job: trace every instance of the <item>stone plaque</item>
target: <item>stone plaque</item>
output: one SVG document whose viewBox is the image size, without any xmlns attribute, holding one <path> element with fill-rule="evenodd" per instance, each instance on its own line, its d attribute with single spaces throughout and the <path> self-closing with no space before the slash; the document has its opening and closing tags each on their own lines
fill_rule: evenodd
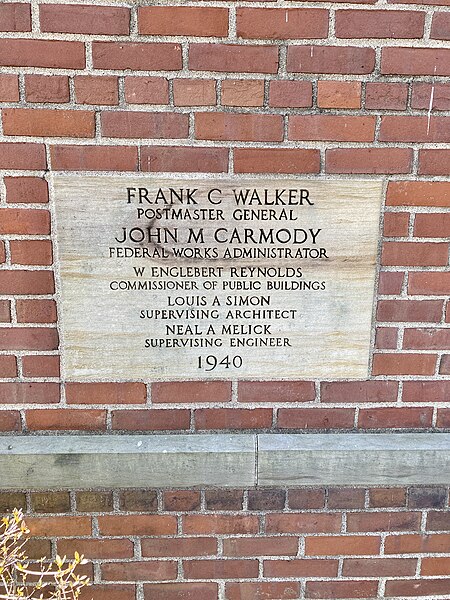
<svg viewBox="0 0 450 600">
<path fill-rule="evenodd" d="M 104 378 L 110 380 L 225 378 L 285 379 L 310 378 L 366 378 L 368 370 L 382 183 L 375 180 L 316 180 L 249 178 L 148 177 L 129 175 L 125 176 L 54 176 L 54 182 L 62 310 L 62 337 L 66 378 L 86 381 Z"/>
</svg>

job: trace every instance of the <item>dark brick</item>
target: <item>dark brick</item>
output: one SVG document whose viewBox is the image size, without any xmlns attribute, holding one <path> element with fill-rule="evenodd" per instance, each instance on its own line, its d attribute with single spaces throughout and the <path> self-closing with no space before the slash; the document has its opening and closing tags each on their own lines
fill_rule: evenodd
<svg viewBox="0 0 450 600">
<path fill-rule="evenodd" d="M 250 490 L 248 494 L 248 506 L 249 510 L 259 510 L 263 511 L 270 510 L 282 510 L 285 505 L 286 494 L 284 490 Z"/>
<path fill-rule="evenodd" d="M 46 513 L 59 513 L 70 512 L 70 497 L 68 492 L 37 492 L 31 494 L 31 503 L 33 512 Z"/>
<path fill-rule="evenodd" d="M 107 512 L 113 510 L 113 504 L 112 493 L 108 492 L 96 492 L 82 491 L 76 493 L 76 502 L 77 510 L 81 512 Z"/>
<path fill-rule="evenodd" d="M 355 509 L 364 507 L 365 497 L 365 490 L 361 489 L 331 488 L 328 493 L 328 508 L 334 509 L 338 508 Z"/>
<path fill-rule="evenodd" d="M 13 492 L 0 492 L 0 513 L 4 513 L 12 511 L 14 508 L 21 509 L 26 509 L 26 497 L 25 493 Z"/>
<path fill-rule="evenodd" d="M 205 495 L 206 501 L 206 506 L 207 510 L 242 510 L 243 506 L 243 490 L 207 490 Z"/>
<path fill-rule="evenodd" d="M 408 496 L 408 508 L 441 508 L 445 507 L 447 496 L 447 489 L 438 487 L 419 487 L 415 488 L 410 488 Z"/>
<path fill-rule="evenodd" d="M 143 511 L 147 512 L 156 511 L 158 507 L 157 495 L 156 491 L 140 490 L 127 490 L 120 493 L 120 509 L 124 511 Z"/>
<path fill-rule="evenodd" d="M 289 508 L 294 509 L 310 509 L 323 508 L 325 504 L 325 490 L 320 488 L 316 489 L 301 489 L 289 490 L 288 499 Z"/>
</svg>

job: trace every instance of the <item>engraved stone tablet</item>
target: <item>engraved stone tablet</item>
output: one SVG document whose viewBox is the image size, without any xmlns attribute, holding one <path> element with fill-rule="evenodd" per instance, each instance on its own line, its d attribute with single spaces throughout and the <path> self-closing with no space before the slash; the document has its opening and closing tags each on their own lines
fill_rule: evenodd
<svg viewBox="0 0 450 600">
<path fill-rule="evenodd" d="M 146 177 L 132 175 L 116 177 L 82 176 L 54 176 L 54 182 L 62 309 L 62 336 L 66 379 L 83 380 L 234 378 L 366 378 L 368 370 L 382 183 L 374 180 L 318 180 L 238 178 Z"/>
</svg>

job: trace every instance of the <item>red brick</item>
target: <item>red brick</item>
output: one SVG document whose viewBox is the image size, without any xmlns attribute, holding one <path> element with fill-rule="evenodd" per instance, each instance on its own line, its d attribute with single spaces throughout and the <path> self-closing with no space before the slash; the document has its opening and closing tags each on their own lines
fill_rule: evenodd
<svg viewBox="0 0 450 600">
<path fill-rule="evenodd" d="M 146 402 L 146 385 L 141 383 L 73 383 L 68 382 L 66 385 L 66 399 L 69 404 L 141 404 Z"/>
<path fill-rule="evenodd" d="M 409 220 L 410 214 L 405 212 L 393 213 L 387 212 L 384 216 L 384 224 L 383 231 L 385 237 L 406 237 L 409 233 Z"/>
<path fill-rule="evenodd" d="M 200 509 L 201 500 L 199 491 L 189 490 L 176 490 L 174 491 L 164 491 L 163 496 L 163 500 L 164 510 L 169 511 L 191 511 Z"/>
<path fill-rule="evenodd" d="M 142 581 L 163 580 L 176 579 L 177 575 L 177 563 L 174 561 L 131 561 L 126 562 L 103 563 L 101 567 L 102 580 L 107 581 Z"/>
<path fill-rule="evenodd" d="M 369 506 L 373 508 L 381 508 L 402 507 L 406 506 L 406 490 L 402 488 L 375 488 L 369 490 Z"/>
<path fill-rule="evenodd" d="M 228 35 L 228 10 L 223 8 L 194 7 L 174 6 L 147 6 L 138 8 L 138 19 L 139 33 L 145 35 L 191 36 L 214 37 L 220 37 Z"/>
<path fill-rule="evenodd" d="M 276 73 L 278 68 L 278 50 L 277 46 L 225 44 L 215 44 L 199 43 L 197 44 L 190 44 L 189 55 L 189 69 L 201 71 L 237 72 L 260 73 Z"/>
<path fill-rule="evenodd" d="M 381 74 L 406 75 L 422 75 L 445 76 L 450 74 L 450 50 L 441 48 L 412 48 L 391 47 L 382 49 Z"/>
<path fill-rule="evenodd" d="M 73 41 L 40 40 L 26 39 L 9 39 L 0 40 L 0 66 L 13 66 L 55 68 L 80 69 L 85 69 L 85 47 L 83 42 Z"/>
<path fill-rule="evenodd" d="M 308 73 L 353 74 L 367 74 L 372 72 L 375 66 L 375 51 L 371 48 L 362 48 L 350 46 L 291 46 L 288 48 L 287 63 L 287 68 L 288 72 Z"/>
<path fill-rule="evenodd" d="M 300 590 L 299 583 L 294 581 L 286 582 L 272 582 L 268 581 L 262 582 L 242 582 L 237 582 L 227 583 L 225 588 L 226 600 L 240 600 L 269 599 L 285 600 L 299 597 Z"/>
<path fill-rule="evenodd" d="M 159 77 L 133 77 L 127 76 L 125 79 L 125 98 L 127 103 L 134 104 L 167 104 L 169 100 L 168 82 L 167 79 Z"/>
<path fill-rule="evenodd" d="M 187 515 L 183 517 L 183 533 L 190 535 L 205 534 L 209 535 L 220 534 L 254 534 L 258 533 L 259 527 L 258 517 L 251 515 L 229 515 L 217 514 L 199 515 Z"/>
<path fill-rule="evenodd" d="M 71 537 L 76 536 L 91 535 L 91 518 L 86 516 L 62 516 L 40 517 L 33 517 L 27 516 L 26 523 L 31 532 L 31 536 L 42 537 Z"/>
<path fill-rule="evenodd" d="M 375 555 L 379 554 L 381 539 L 379 536 L 362 536 L 348 535 L 346 536 L 329 536 L 307 537 L 305 543 L 305 555 L 310 556 L 323 556 L 332 555 L 337 556 L 344 555 Z"/>
<path fill-rule="evenodd" d="M 142 552 L 142 556 L 147 557 L 180 557 L 203 556 L 214 556 L 217 552 L 217 539 L 210 537 L 178 538 L 163 538 L 146 538 L 141 540 Z"/>
<path fill-rule="evenodd" d="M 228 579 L 257 577 L 259 564 L 257 560 L 239 560 L 233 559 L 221 560 L 218 559 L 214 560 L 192 560 L 184 561 L 183 566 L 186 579 Z"/>
<path fill-rule="evenodd" d="M 41 170 L 46 168 L 46 164 L 45 146 L 42 144 L 20 143 L 0 143 L 0 168 L 5 169 L 13 169 L 17 170 L 24 169 L 32 169 Z"/>
<path fill-rule="evenodd" d="M 58 335 L 57 330 L 53 328 L 25 327 L 18 328 L 0 328 L 0 350 L 54 350 L 58 348 Z"/>
<path fill-rule="evenodd" d="M 223 540 L 223 552 L 225 556 L 296 556 L 298 549 L 298 538 L 294 537 L 246 537 L 244 538 L 228 538 Z"/>
<path fill-rule="evenodd" d="M 105 559 L 112 558 L 129 558 L 133 557 L 133 544 L 131 540 L 125 539 L 111 539 L 107 540 L 87 539 L 58 540 L 58 547 L 57 551 L 60 556 L 73 556 L 77 552 L 87 558 L 92 559 L 101 558 Z"/>
<path fill-rule="evenodd" d="M 320 170 L 320 154 L 318 150 L 311 149 L 265 148 L 234 148 L 234 169 L 236 173 L 290 173 L 294 174 L 303 173 L 318 173 Z"/>
<path fill-rule="evenodd" d="M 328 514 L 320 513 L 294 513 L 286 514 L 281 513 L 279 514 L 266 514 L 266 533 L 338 533 L 341 528 L 341 513 L 335 513 Z"/>
<path fill-rule="evenodd" d="M 254 409 L 245 409 L 237 408 L 235 409 L 207 408 L 205 409 L 197 409 L 195 412 L 195 426 L 197 430 L 228 429 L 251 429 L 270 428 L 272 424 L 272 409 L 268 408 Z"/>
<path fill-rule="evenodd" d="M 312 106 L 312 83 L 309 81 L 287 81 L 280 80 L 276 81 L 271 81 L 269 85 L 269 105 L 273 107 L 303 108 Z"/>
<path fill-rule="evenodd" d="M 378 293 L 381 295 L 396 295 L 400 294 L 402 289 L 404 277 L 404 272 L 380 272 L 379 277 Z"/>
<path fill-rule="evenodd" d="M 9 74 L 0 75 L 0 102 L 14 102 L 19 101 L 20 94 L 19 93 L 19 80 L 17 75 Z"/>
<path fill-rule="evenodd" d="M 446 410 L 445 408 L 438 409 L 436 424 L 437 427 L 445 427 L 447 430 L 450 426 L 450 410 Z M 441 366 L 440 373 L 447 376 L 450 372 L 450 368 L 443 369 Z"/>
<path fill-rule="evenodd" d="M 203 600 L 216 600 L 218 592 L 216 583 L 179 582 L 181 583 L 150 583 L 144 584 L 144 598 L 149 600 L 155 598 L 162 600 L 196 600 L 200 598 Z M 119 598 L 113 598 L 110 600 L 119 600 Z M 113 588 L 122 587 L 114 585 Z M 108 600 L 102 597 L 100 600 Z M 127 597 L 123 600 L 129 600 Z M 111 588 L 113 586 L 107 586 Z"/>
<path fill-rule="evenodd" d="M 420 38 L 423 36 L 425 19 L 425 12 L 414 11 L 376 10 L 353 10 L 340 10 L 336 11 L 336 37 L 341 38 L 391 38 L 395 39 L 404 38 Z"/>
<path fill-rule="evenodd" d="M 326 581 L 320 582 L 308 581 L 306 584 L 306 598 L 329 599 L 333 599 L 340 598 L 344 599 L 357 598 L 375 598 L 378 590 L 378 581 L 336 581 Z"/>
<path fill-rule="evenodd" d="M 418 237 L 437 237 L 446 238 L 450 237 L 450 214 L 444 213 L 435 213 L 433 214 L 417 214 L 415 218 L 414 227 L 414 235 Z"/>
<path fill-rule="evenodd" d="M 421 571 L 421 575 L 425 576 L 429 576 L 450 575 L 450 558 L 446 557 L 435 557 L 431 558 L 423 558 L 422 561 Z"/>
<path fill-rule="evenodd" d="M 287 560 L 264 560 L 264 577 L 288 578 L 293 577 L 297 578 L 302 577 L 336 577 L 338 573 L 338 560 L 314 559 L 291 559 Z"/>
<path fill-rule="evenodd" d="M 46 294 L 52 294 L 54 291 L 54 286 L 53 273 L 49 271 L 33 271 L 15 270 L 11 271 L 3 270 L 0 273 L 0 294 L 13 295 Z"/>
<path fill-rule="evenodd" d="M 447 175 L 450 168 L 450 150 L 443 149 L 436 150 L 428 149 L 419 151 L 419 175 Z"/>
<path fill-rule="evenodd" d="M 450 15 L 447 13 L 441 12 L 437 12 L 433 14 L 433 18 L 430 37 L 431 39 L 450 40 Z"/>
<path fill-rule="evenodd" d="M 167 43 L 105 42 L 93 42 L 93 64 L 95 69 L 128 69 L 133 71 L 144 70 L 179 70 L 182 66 L 181 44 Z"/>
<path fill-rule="evenodd" d="M 382 141 L 415 142 L 446 142 L 450 141 L 450 118 L 433 116 L 429 118 L 426 116 L 383 116 L 381 122 L 381 126 L 379 138 Z"/>
<path fill-rule="evenodd" d="M 219 173 L 227 172 L 228 168 L 228 148 L 222 148 L 203 147 L 173 146 L 161 146 L 157 146 L 141 147 L 141 170 L 153 172 L 196 172 Z"/>
<path fill-rule="evenodd" d="M 436 595 L 446 595 L 450 594 L 450 579 L 446 578 L 447 579 L 433 579 L 429 580 L 423 579 L 399 580 L 388 580 L 386 583 L 386 588 L 385 592 L 386 596 L 399 596 L 403 597 L 408 596 L 417 596 L 430 597 Z"/>
<path fill-rule="evenodd" d="M 18 3 L 5 3 L 0 6 L 0 31 L 11 31 L 15 32 L 22 31 L 31 31 L 31 8 L 30 4 Z"/>
<path fill-rule="evenodd" d="M 216 600 L 218 592 L 216 583 L 191 582 L 187 583 L 182 582 L 180 583 L 166 583 L 144 584 L 144 596 L 145 600 L 154 600 L 156 597 L 159 600 L 197 600 L 201 597 L 201 600 Z"/>
<path fill-rule="evenodd" d="M 311 115 L 299 115 L 289 117 L 289 130 L 288 137 L 292 140 L 335 141 L 355 141 L 366 142 L 374 140 L 375 130 L 375 117 L 355 116 Z"/>
<path fill-rule="evenodd" d="M 404 335 L 403 346 L 406 349 L 438 349 L 446 350 L 450 349 L 450 329 L 430 328 L 426 329 L 405 329 Z"/>
<path fill-rule="evenodd" d="M 450 273 L 446 272 L 430 272 L 424 271 L 422 272 L 412 272 L 409 277 L 408 293 L 411 294 L 436 295 L 448 295 L 450 292 Z"/>
<path fill-rule="evenodd" d="M 389 182 L 387 194 L 387 205 L 392 206 L 409 206 L 450 207 L 450 182 L 435 182 L 413 181 L 400 181 L 396 182 Z"/>
<path fill-rule="evenodd" d="M 227 402 L 231 400 L 231 382 L 219 381 L 212 381 L 208 382 L 174 382 L 152 383 L 152 403 L 191 403 L 214 402 Z"/>
<path fill-rule="evenodd" d="M 133 171 L 137 170 L 138 164 L 138 155 L 136 147 L 126 146 L 109 146 L 61 145 L 61 146 L 51 146 L 51 154 L 52 166 L 54 170 L 64 170 L 75 171 L 79 170 L 112 171 Z"/>
<path fill-rule="evenodd" d="M 209 79 L 175 79 L 173 82 L 173 86 L 174 104 L 177 106 L 206 106 L 216 104 L 216 81 Z"/>
<path fill-rule="evenodd" d="M 377 308 L 377 317 L 378 321 L 393 322 L 438 322 L 442 319 L 443 301 L 437 300 L 379 300 Z"/>
<path fill-rule="evenodd" d="M 390 408 L 360 409 L 358 425 L 363 428 L 420 428 L 431 427 L 433 409 L 431 407 L 427 408 L 398 408 L 394 407 Z"/>
<path fill-rule="evenodd" d="M 242 38 L 255 39 L 277 39 L 326 38 L 328 34 L 328 11 L 323 9 L 294 8 L 288 9 L 266 8 L 238 8 L 236 13 L 237 25 L 237 35 Z"/>
<path fill-rule="evenodd" d="M 327 150 L 326 155 L 326 171 L 330 173 L 378 174 L 407 173 L 411 172 L 412 160 L 412 153 L 410 149 L 406 148 L 341 148 Z"/>
<path fill-rule="evenodd" d="M 380 109 L 401 110 L 405 110 L 407 105 L 408 89 L 407 84 L 399 83 L 394 83 L 368 82 L 366 85 L 366 94 L 365 105 L 366 109 Z"/>
<path fill-rule="evenodd" d="M 119 101 L 118 94 L 118 78 L 115 76 L 102 77 L 90 76 L 75 76 L 74 81 L 76 102 L 81 104 L 96 105 L 94 104 L 107 105 L 117 105 Z"/>
<path fill-rule="evenodd" d="M 306 509 L 323 508 L 325 505 L 325 489 L 316 489 L 297 489 L 289 490 L 288 498 L 289 509 Z"/>
<path fill-rule="evenodd" d="M 349 109 L 361 107 L 361 82 L 351 81 L 318 81 L 318 86 L 317 105 L 321 108 L 347 108 Z"/>
<path fill-rule="evenodd" d="M 16 359 L 14 356 L 6 355 L 0 355 L 0 377 L 5 378 L 12 378 L 17 376 L 17 368 Z"/>
<path fill-rule="evenodd" d="M 60 361 L 59 356 L 47 355 L 31 355 L 22 357 L 22 365 L 23 375 L 26 377 L 59 377 L 60 373 Z"/>
<path fill-rule="evenodd" d="M 283 120 L 281 115 L 273 115 L 217 113 L 196 113 L 195 118 L 195 134 L 197 139 L 206 140 L 226 140 L 249 141 L 282 141 L 283 137 Z"/>
<path fill-rule="evenodd" d="M 85 410 L 65 409 L 39 409 L 26 411 L 26 420 L 28 429 L 32 431 L 41 430 L 69 430 L 92 431 L 99 431 L 106 430 L 106 411 L 100 410 Z"/>
<path fill-rule="evenodd" d="M 402 400 L 405 402 L 447 402 L 450 396 L 450 381 L 405 381 L 403 385 L 403 395 Z"/>
<path fill-rule="evenodd" d="M 450 85 L 446 84 L 432 83 L 434 84 L 422 83 L 413 83 L 412 89 L 411 106 L 412 108 L 429 110 L 430 106 L 430 102 L 433 110 L 450 110 Z"/>
<path fill-rule="evenodd" d="M 6 187 L 7 203 L 48 203 L 48 188 L 47 181 L 38 177 L 5 177 L 4 182 Z"/>
<path fill-rule="evenodd" d="M 354 416 L 355 412 L 353 408 L 326 408 L 328 409 L 320 408 L 290 409 L 280 408 L 278 412 L 278 427 L 285 429 L 346 429 L 354 427 Z"/>
<path fill-rule="evenodd" d="M 446 266 L 448 262 L 448 244 L 444 243 L 390 242 L 384 242 L 382 250 L 382 256 L 381 261 L 383 266 Z"/>
<path fill-rule="evenodd" d="M 44 4 L 40 6 L 40 19 L 41 29 L 43 32 L 66 33 L 75 33 L 99 35 L 126 35 L 129 33 L 130 13 L 130 9 L 123 7 L 97 6 L 78 5 L 76 4 L 66 5 L 54 4 Z"/>
<path fill-rule="evenodd" d="M 24 300 L 18 299 L 16 303 L 17 319 L 18 323 L 54 323 L 57 319 L 56 304 L 54 300 Z"/>
<path fill-rule="evenodd" d="M 12 264 L 29 265 L 41 265 L 48 266 L 53 263 L 52 248 L 52 242 L 49 240 L 13 240 L 10 242 L 11 258 Z"/>
<path fill-rule="evenodd" d="M 222 106 L 240 106 L 244 107 L 263 106 L 264 102 L 264 80 L 236 80 L 222 80 L 222 87 L 221 102 Z"/>
<path fill-rule="evenodd" d="M 11 320 L 11 316 L 10 301 L 8 300 L 0 300 L 0 323 L 9 323 Z"/>
<path fill-rule="evenodd" d="M 23 235 L 46 235 L 50 233 L 50 213 L 46 210 L 35 210 L 29 209 L 25 210 L 21 209 L 5 208 L 7 209 L 0 209 L 0 235 L 16 234 Z"/>
<path fill-rule="evenodd" d="M 17 411 L 8 411 L 0 410 L 0 432 L 16 432 L 21 431 L 21 426 L 20 413 Z M 1 369 L 1 362 L 0 364 L 0 371 Z"/>
<path fill-rule="evenodd" d="M 449 0 L 425 0 L 420 4 L 429 5 L 442 5 L 444 6 L 449 5 Z M 417 0 L 389 0 L 389 3 L 410 4 L 417 4 Z"/>
<path fill-rule="evenodd" d="M 380 349 L 397 349 L 398 333 L 398 329 L 391 327 L 377 327 L 375 337 L 375 348 Z"/>
<path fill-rule="evenodd" d="M 374 355 L 373 370 L 373 375 L 431 375 L 435 372 L 436 359 L 436 355 L 430 354 L 399 354 L 383 354 L 379 353 Z"/>
<path fill-rule="evenodd" d="M 347 488 L 330 488 L 328 491 L 328 496 L 327 505 L 328 509 L 351 509 L 364 508 L 365 502 L 365 489 Z"/>
<path fill-rule="evenodd" d="M 186 138 L 188 134 L 189 123 L 188 122 L 188 115 L 165 112 L 161 113 L 156 113 L 128 111 L 102 112 L 101 121 L 103 135 L 110 137 L 129 138 Z"/>
<path fill-rule="evenodd" d="M 428 513 L 426 529 L 429 531 L 450 531 L 450 522 L 449 515 L 448 511 L 431 511 Z"/>
<path fill-rule="evenodd" d="M 388 535 L 385 544 L 385 554 L 391 554 L 426 553 L 447 553 L 450 546 L 450 534 L 424 535 L 411 534 L 409 535 Z"/>
<path fill-rule="evenodd" d="M 238 385 L 238 400 L 241 402 L 275 402 L 279 403 L 290 402 L 300 402 L 313 401 L 315 398 L 315 387 L 313 382 L 303 381 L 269 381 L 265 382 L 241 381 Z"/>
<path fill-rule="evenodd" d="M 420 528 L 421 516 L 420 512 L 381 512 L 377 513 L 353 513 L 347 515 L 347 530 L 350 532 L 406 531 L 417 530 Z"/>
<path fill-rule="evenodd" d="M 63 103 L 68 102 L 70 98 L 69 87 L 69 80 L 67 76 L 59 76 L 55 75 L 51 76 L 33 75 L 25 75 L 25 90 L 27 102 L 38 102 L 42 103 L 53 102 Z"/>
<path fill-rule="evenodd" d="M 135 586 L 129 585 L 100 585 L 94 584 L 94 585 L 85 587 L 81 591 L 80 600 L 134 600 L 136 595 Z"/>
<path fill-rule="evenodd" d="M 190 425 L 190 410 L 158 409 L 153 410 L 149 409 L 147 410 L 123 410 L 113 411 L 112 416 L 112 427 L 116 430 L 140 431 L 165 430 L 178 430 L 189 429 Z"/>
<path fill-rule="evenodd" d="M 95 132 L 94 113 L 86 111 L 37 109 L 3 109 L 3 126 L 5 135 L 28 136 L 65 137 L 93 137 Z"/>
<path fill-rule="evenodd" d="M 102 516 L 98 517 L 100 535 L 111 536 L 139 536 L 174 535 L 177 530 L 177 521 L 176 516 L 170 515 L 134 515 L 130 516 L 118 515 L 113 515 L 109 516 Z"/>
</svg>

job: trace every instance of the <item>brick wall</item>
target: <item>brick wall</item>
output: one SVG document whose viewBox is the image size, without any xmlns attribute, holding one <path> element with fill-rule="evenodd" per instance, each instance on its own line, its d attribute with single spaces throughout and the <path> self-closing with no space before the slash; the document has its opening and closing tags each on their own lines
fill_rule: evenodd
<svg viewBox="0 0 450 600">
<path fill-rule="evenodd" d="M 315 598 L 319 599 L 437 597 L 448 598 L 450 591 L 450 526 L 447 489 L 442 487 L 413 487 L 397 488 L 320 488 L 249 490 L 226 489 L 202 490 L 154 490 L 47 492 L 0 493 L 0 510 L 20 505 L 26 512 L 26 521 L 32 532 L 29 557 L 73 555 L 74 551 L 83 552 L 89 562 L 81 570 L 96 582 L 83 595 L 84 600 L 194 600 L 235 600 Z"/>
<path fill-rule="evenodd" d="M 449 268 L 450 142 L 450 5 L 449 0 L 329 2 L 219 0 L 141 5 L 135 2 L 43 3 L 37 1 L 0 3 L 0 110 L 0 432 L 85 431 L 96 432 L 179 431 L 442 431 L 450 428 L 450 273 Z M 53 199 L 47 183 L 52 172 L 178 172 L 292 174 L 304 177 L 379 177 L 386 183 L 371 374 L 367 381 L 234 382 L 230 381 L 163 383 L 146 382 L 67 384 L 60 378 L 58 311 L 52 244 Z M 39 542 L 32 542 L 35 554 L 66 553 L 76 548 L 94 560 L 95 600 L 138 600 L 293 598 L 449 597 L 450 591 L 450 527 L 447 492 L 439 488 L 310 490 L 284 491 L 166 491 L 18 493 L 0 495 L 0 511 L 24 504 L 32 514 L 28 520 Z"/>
</svg>

